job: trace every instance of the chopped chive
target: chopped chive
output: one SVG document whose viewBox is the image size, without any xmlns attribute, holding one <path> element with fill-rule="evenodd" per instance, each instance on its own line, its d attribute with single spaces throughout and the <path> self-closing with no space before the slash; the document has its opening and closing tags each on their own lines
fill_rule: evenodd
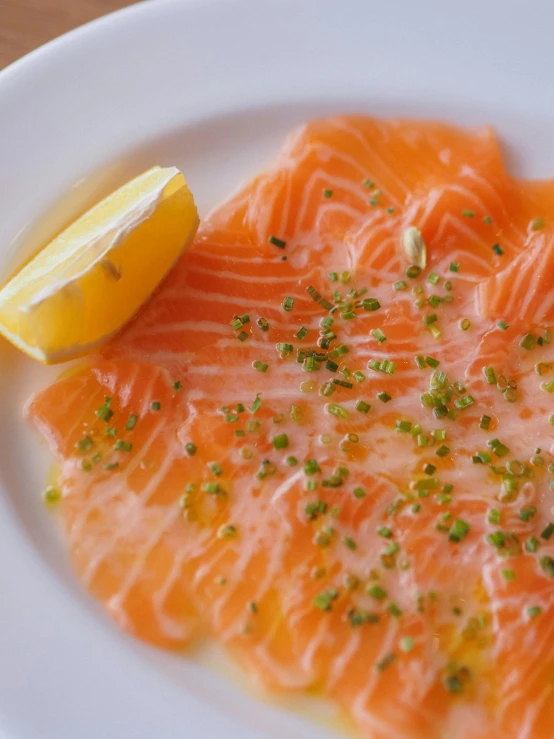
<svg viewBox="0 0 554 739">
<path fill-rule="evenodd" d="M 402 420 L 397 420 L 396 423 L 396 430 L 400 432 L 410 432 L 412 427 L 412 425 L 410 421 Z"/>
<path fill-rule="evenodd" d="M 249 334 L 243 331 L 239 332 L 236 337 L 239 341 L 244 342 L 249 336 Z"/>
<path fill-rule="evenodd" d="M 454 542 L 458 542 L 468 535 L 469 531 L 469 524 L 464 521 L 463 522 L 461 518 L 457 518 L 452 525 L 449 530 L 448 535 L 449 540 Z"/>
<path fill-rule="evenodd" d="M 272 441 L 274 448 L 278 450 L 286 448 L 289 446 L 289 442 L 287 434 L 283 433 L 273 438 Z"/>
<path fill-rule="evenodd" d="M 106 402 L 104 405 L 97 409 L 96 414 L 103 421 L 107 422 L 113 417 L 113 412 L 109 406 Z"/>
<path fill-rule="evenodd" d="M 257 324 L 261 330 L 266 331 L 268 331 L 269 327 L 269 322 L 264 318 L 262 317 L 257 320 Z"/>
<path fill-rule="evenodd" d="M 44 490 L 43 494 L 43 498 L 44 502 L 50 505 L 53 505 L 59 502 L 62 496 L 62 493 L 60 489 L 54 486 L 50 485 Z"/>
<path fill-rule="evenodd" d="M 347 410 L 343 407 L 338 404 L 334 403 L 327 403 L 325 406 L 325 411 L 330 414 L 344 419 L 348 418 L 349 414 Z"/>
<path fill-rule="evenodd" d="M 460 264 L 458 263 L 453 263 L 455 262 L 451 263 L 450 264 L 449 269 L 450 271 L 455 273 L 459 272 Z"/>
<path fill-rule="evenodd" d="M 207 465 L 211 471 L 215 476 L 219 476 L 223 474 L 223 471 L 220 466 L 217 462 L 211 462 Z"/>
<path fill-rule="evenodd" d="M 384 671 L 395 661 L 396 657 L 394 653 L 390 653 L 383 658 L 383 659 L 376 663 L 375 668 L 380 672 Z"/>
<path fill-rule="evenodd" d="M 311 475 L 315 474 L 321 470 L 317 461 L 313 459 L 309 459 L 304 464 L 304 471 L 306 475 Z"/>
<path fill-rule="evenodd" d="M 541 614 L 542 610 L 540 606 L 536 605 L 527 608 L 527 613 L 530 619 L 531 618 L 535 618 L 539 616 Z"/>
<path fill-rule="evenodd" d="M 251 405 L 250 408 L 251 413 L 255 414 L 262 404 L 262 395 L 261 393 L 257 393 L 255 399 Z"/>
<path fill-rule="evenodd" d="M 360 412 L 367 414 L 369 411 L 371 407 L 368 403 L 362 400 L 358 400 L 355 405 L 355 409 L 359 411 Z"/>
<path fill-rule="evenodd" d="M 541 386 L 541 389 L 551 394 L 554 393 L 554 380 L 549 380 L 551 381 L 541 383 L 540 388 Z"/>
<path fill-rule="evenodd" d="M 368 587 L 366 591 L 368 595 L 377 600 L 381 601 L 385 599 L 387 595 L 387 592 L 377 584 L 373 584 Z"/>
<path fill-rule="evenodd" d="M 259 360 L 256 360 L 252 362 L 252 367 L 257 370 L 263 373 L 264 373 L 268 370 L 268 365 L 263 362 Z"/>
<path fill-rule="evenodd" d="M 536 508 L 534 507 L 529 507 L 531 508 L 524 509 L 520 509 L 519 513 L 519 517 L 521 521 L 527 522 L 531 520 L 536 513 Z"/>
<path fill-rule="evenodd" d="M 430 325 L 438 320 L 438 318 L 436 314 L 431 314 L 423 317 L 423 322 L 425 326 L 430 326 Z"/>
<path fill-rule="evenodd" d="M 129 442 L 124 441 L 120 439 L 119 439 L 115 442 L 114 447 L 114 449 L 118 451 L 130 452 L 132 448 L 132 444 Z"/>
<path fill-rule="evenodd" d="M 235 538 L 238 532 L 236 526 L 230 524 L 221 526 L 218 530 L 218 538 Z"/>
<path fill-rule="evenodd" d="M 441 331 L 433 324 L 432 324 L 428 327 L 434 339 L 438 339 L 440 337 L 441 333 Z"/>
<path fill-rule="evenodd" d="M 362 304 L 364 309 L 371 312 L 378 310 L 381 306 L 379 300 L 372 298 L 364 299 Z"/>
<path fill-rule="evenodd" d="M 324 308 L 329 311 L 333 308 L 333 305 L 322 296 L 313 286 L 309 286 L 306 291 L 312 298 L 316 302 Z"/>
<path fill-rule="evenodd" d="M 486 224 L 492 224 L 492 219 L 490 216 L 486 216 L 483 218 L 483 222 Z"/>
<path fill-rule="evenodd" d="M 498 509 L 491 509 L 489 513 L 488 518 L 489 523 L 494 524 L 500 524 L 501 517 L 500 510 Z"/>
<path fill-rule="evenodd" d="M 277 342 L 276 347 L 277 351 L 281 353 L 281 355 L 285 354 L 287 355 L 293 352 L 293 345 L 288 343 L 281 342 Z"/>
<path fill-rule="evenodd" d="M 282 249 L 286 247 L 286 241 L 280 239 L 272 235 L 269 238 L 269 243 Z"/>
<path fill-rule="evenodd" d="M 495 455 L 500 458 L 506 456 L 509 452 L 509 448 L 497 440 L 494 440 L 494 446 L 491 441 L 489 443 Z"/>
<path fill-rule="evenodd" d="M 301 327 L 295 335 L 295 337 L 299 339 L 299 340 L 303 340 L 307 334 L 309 332 L 308 331 L 305 327 Z"/>
<path fill-rule="evenodd" d="M 283 309 L 288 312 L 292 311 L 295 301 L 292 297 L 288 296 L 283 299 L 282 305 Z"/>
<path fill-rule="evenodd" d="M 508 324 L 503 320 L 497 322 L 497 326 L 502 330 L 505 330 L 509 328 Z"/>
<path fill-rule="evenodd" d="M 384 526 L 379 526 L 377 529 L 377 533 L 381 536 L 385 538 L 392 538 L 393 536 L 393 532 L 389 527 L 382 525 Z"/>
<path fill-rule="evenodd" d="M 499 549 L 504 547 L 505 543 L 505 536 L 502 531 L 495 531 L 487 536 L 487 541 L 494 547 Z"/>
<path fill-rule="evenodd" d="M 115 437 L 117 436 L 117 431 L 115 427 L 107 427 L 105 430 L 105 434 L 106 436 Z"/>
<path fill-rule="evenodd" d="M 297 423 L 302 420 L 302 409 L 293 403 L 290 408 L 290 416 L 292 420 L 296 423 Z"/>
<path fill-rule="evenodd" d="M 235 317 L 230 323 L 231 327 L 236 331 L 242 328 L 242 323 L 239 317 Z"/>
<path fill-rule="evenodd" d="M 439 365 L 440 361 L 430 356 L 426 356 L 424 359 L 425 363 L 432 368 L 436 369 Z"/>
<path fill-rule="evenodd" d="M 446 445 L 442 445 L 436 450 L 436 455 L 440 457 L 444 457 L 449 454 L 450 450 L 449 447 L 445 446 Z"/>
<path fill-rule="evenodd" d="M 383 391 L 377 394 L 377 398 L 383 402 L 384 403 L 385 403 L 389 402 L 392 398 L 388 393 Z"/>
<path fill-rule="evenodd" d="M 493 250 L 495 254 L 499 255 L 499 256 L 504 254 L 504 251 L 501 246 L 497 243 L 492 246 L 492 250 Z"/>
<path fill-rule="evenodd" d="M 378 329 L 373 329 L 371 332 L 372 336 L 380 343 L 384 343 L 387 339 L 386 335 L 381 331 L 383 330 L 376 328 Z"/>
<path fill-rule="evenodd" d="M 349 382 L 341 380 L 335 378 L 332 382 L 336 385 L 350 389 L 353 387 L 353 384 Z"/>
<path fill-rule="evenodd" d="M 127 422 L 125 426 L 126 430 L 133 430 L 135 427 L 136 423 L 138 419 L 138 416 L 134 414 L 130 414 L 130 415 Z"/>
<path fill-rule="evenodd" d="M 161 403 L 158 401 L 154 401 L 151 403 L 151 407 L 152 411 L 159 411 L 161 408 Z"/>
<path fill-rule="evenodd" d="M 185 444 L 185 449 L 188 455 L 192 457 L 196 454 L 197 448 L 195 444 L 191 442 L 189 442 Z"/>
<path fill-rule="evenodd" d="M 474 215 L 474 211 L 466 209 L 465 209 L 463 210 L 462 211 L 462 216 L 469 218 L 473 218 L 475 214 Z"/>
<path fill-rule="evenodd" d="M 459 676 L 455 675 L 447 675 L 444 681 L 445 687 L 447 691 L 453 694 L 459 694 L 463 693 L 463 685 L 461 680 Z"/>
<path fill-rule="evenodd" d="M 93 441 L 90 436 L 86 435 L 77 442 L 77 447 L 79 451 L 83 454 L 87 453 L 93 446 Z"/>
<path fill-rule="evenodd" d="M 422 270 L 419 266 L 415 265 L 412 265 L 407 268 L 406 273 L 406 274 L 408 278 L 416 278 L 420 275 Z"/>
<path fill-rule="evenodd" d="M 527 350 L 532 350 L 535 345 L 537 340 L 534 335 L 528 333 L 524 335 L 519 344 L 523 348 Z"/>
<path fill-rule="evenodd" d="M 431 284 L 436 285 L 439 283 L 440 279 L 440 275 L 434 272 L 432 272 L 428 275 L 427 279 L 427 283 L 428 282 Z"/>
<path fill-rule="evenodd" d="M 380 366 L 380 371 L 382 371 L 386 373 L 386 374 L 393 375 L 395 371 L 396 367 L 396 363 L 388 360 L 383 360 L 383 361 Z"/>
<path fill-rule="evenodd" d="M 343 538 L 343 542 L 350 550 L 354 551 L 357 547 L 355 540 L 348 536 L 344 536 Z"/>
<path fill-rule="evenodd" d="M 468 330 L 470 328 L 471 324 L 470 320 L 466 318 L 465 318 L 460 321 L 460 328 L 464 331 Z"/>
<path fill-rule="evenodd" d="M 331 198 L 333 195 L 333 190 L 331 189 L 325 189 L 323 192 L 323 197 L 329 199 L 327 198 Z"/>
<path fill-rule="evenodd" d="M 330 589 L 330 590 L 319 593 L 312 601 L 313 606 L 324 612 L 328 612 L 332 610 L 332 604 L 338 597 L 338 591 L 335 589 Z"/>
<path fill-rule="evenodd" d="M 401 291 L 406 290 L 408 286 L 407 283 L 403 280 L 394 283 L 394 287 L 395 291 Z"/>
<path fill-rule="evenodd" d="M 473 397 L 469 395 L 458 399 L 453 403 L 457 409 L 463 409 L 468 407 L 475 402 Z"/>
<path fill-rule="evenodd" d="M 177 391 L 181 390 L 183 386 L 182 385 L 181 381 L 178 380 L 173 383 L 173 387 L 175 391 Z"/>
<path fill-rule="evenodd" d="M 119 467 L 119 463 L 118 462 L 114 462 L 112 463 L 108 463 L 104 465 L 104 469 L 109 470 L 113 470 L 118 468 Z"/>
<path fill-rule="evenodd" d="M 545 219 L 541 217 L 533 219 L 530 223 L 530 226 L 531 230 L 539 230 L 545 227 Z"/>
<path fill-rule="evenodd" d="M 539 563 L 543 571 L 547 577 L 551 579 L 554 578 L 554 559 L 549 556 L 544 556 L 540 558 Z"/>
<path fill-rule="evenodd" d="M 496 377 L 494 369 L 492 366 L 489 366 L 482 368 L 488 383 L 491 384 L 495 384 L 497 380 L 496 381 Z"/>
<path fill-rule="evenodd" d="M 537 552 L 540 546 L 539 540 L 535 537 L 529 537 L 525 543 L 525 548 L 527 552 L 533 553 Z"/>
<path fill-rule="evenodd" d="M 542 539 L 547 540 L 549 540 L 554 533 L 554 523 L 549 523 L 541 533 L 540 535 Z"/>
</svg>

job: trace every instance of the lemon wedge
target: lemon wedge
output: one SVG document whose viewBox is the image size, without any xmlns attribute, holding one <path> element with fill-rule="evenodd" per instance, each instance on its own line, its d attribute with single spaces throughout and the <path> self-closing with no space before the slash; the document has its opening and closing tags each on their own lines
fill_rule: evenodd
<svg viewBox="0 0 554 739">
<path fill-rule="evenodd" d="M 12 343 L 30 356 L 46 364 L 52 364 L 81 356 L 98 346 L 124 325 L 147 299 L 194 237 L 199 221 L 194 200 L 183 175 L 177 168 L 154 167 L 126 184 L 91 209 L 55 238 L 18 272 L 0 291 L 0 332 Z"/>
</svg>

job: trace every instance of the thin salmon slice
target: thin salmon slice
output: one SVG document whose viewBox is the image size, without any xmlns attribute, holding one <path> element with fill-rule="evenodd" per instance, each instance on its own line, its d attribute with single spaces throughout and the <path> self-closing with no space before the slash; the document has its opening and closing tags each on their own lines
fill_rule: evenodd
<svg viewBox="0 0 554 739">
<path fill-rule="evenodd" d="M 77 576 L 126 632 L 156 645 L 178 649 L 196 639 L 217 638 L 258 682 L 273 690 L 318 690 L 342 704 L 365 738 L 382 739 L 550 739 L 554 677 L 554 399 L 553 304 L 554 184 L 514 180 L 506 171 L 492 130 L 467 131 L 438 123 L 339 117 L 311 122 L 291 135 L 274 164 L 205 219 L 193 244 L 139 315 L 85 367 L 34 395 L 25 409 L 61 463 L 61 515 Z M 410 226 L 418 227 L 426 245 L 427 267 L 422 271 L 411 266 L 402 244 Z"/>
</svg>

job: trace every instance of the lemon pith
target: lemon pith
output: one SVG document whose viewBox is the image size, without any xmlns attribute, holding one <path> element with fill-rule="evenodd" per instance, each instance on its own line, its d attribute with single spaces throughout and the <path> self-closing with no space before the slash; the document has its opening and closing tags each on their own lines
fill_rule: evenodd
<svg viewBox="0 0 554 739">
<path fill-rule="evenodd" d="M 198 216 L 194 200 L 183 175 L 178 169 L 155 167 L 129 182 L 95 206 L 56 237 L 16 274 L 0 291 L 0 332 L 16 346 L 37 360 L 49 364 L 81 356 L 102 343 L 125 324 L 154 290 L 195 235 L 198 224 Z"/>
</svg>

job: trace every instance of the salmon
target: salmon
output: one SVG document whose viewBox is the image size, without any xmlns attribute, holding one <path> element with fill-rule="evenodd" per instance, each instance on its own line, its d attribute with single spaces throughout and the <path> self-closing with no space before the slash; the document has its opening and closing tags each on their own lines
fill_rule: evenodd
<svg viewBox="0 0 554 739">
<path fill-rule="evenodd" d="M 217 639 L 258 683 L 277 691 L 317 690 L 341 704 L 363 737 L 380 739 L 551 739 L 554 689 L 554 353 L 551 338 L 554 311 L 554 182 L 525 182 L 507 174 L 495 135 L 489 128 L 472 131 L 434 122 L 338 117 L 311 122 L 291 134 L 273 165 L 205 218 L 195 240 L 154 296 L 126 328 L 78 371 L 33 395 L 25 410 L 60 462 L 60 514 L 76 575 L 124 631 L 150 643 L 174 650 L 204 638 Z M 411 264 L 402 242 L 409 227 L 417 227 L 426 246 L 426 268 Z"/>
</svg>

